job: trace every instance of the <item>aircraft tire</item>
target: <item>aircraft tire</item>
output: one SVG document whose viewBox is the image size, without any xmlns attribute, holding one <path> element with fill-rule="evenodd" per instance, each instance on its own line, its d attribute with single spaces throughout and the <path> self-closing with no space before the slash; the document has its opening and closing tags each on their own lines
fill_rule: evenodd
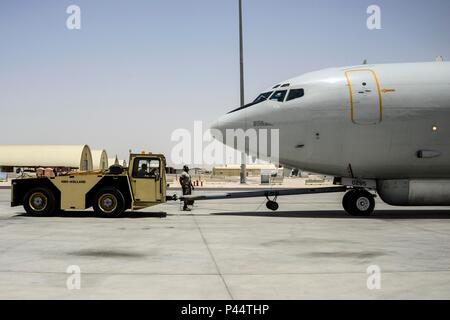
<svg viewBox="0 0 450 320">
<path fill-rule="evenodd" d="M 354 216 L 370 216 L 374 211 L 375 207 L 375 203 L 374 196 L 369 192 L 365 190 L 351 190 L 344 195 L 343 201 L 343 205 L 345 210 L 349 215 Z"/>
<path fill-rule="evenodd" d="M 267 201 L 266 206 L 269 210 L 276 211 L 278 210 L 279 206 L 277 202 L 273 201 L 269 201 L 271 200 Z"/>
<path fill-rule="evenodd" d="M 345 193 L 345 194 L 342 200 L 342 205 L 345 211 L 347 212 L 349 211 L 350 203 L 351 199 L 353 195 L 356 190 L 352 189 Z"/>
<path fill-rule="evenodd" d="M 98 216 L 105 217 L 118 217 L 122 215 L 126 210 L 125 205 L 125 199 L 122 193 L 117 189 L 113 187 L 105 187 L 100 189 L 95 196 L 93 205 L 94 211 Z"/>
</svg>

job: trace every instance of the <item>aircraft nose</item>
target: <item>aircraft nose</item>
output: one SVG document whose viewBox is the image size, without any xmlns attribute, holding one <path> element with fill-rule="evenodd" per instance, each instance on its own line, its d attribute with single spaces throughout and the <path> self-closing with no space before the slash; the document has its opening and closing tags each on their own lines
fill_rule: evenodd
<svg viewBox="0 0 450 320">
<path fill-rule="evenodd" d="M 221 117 L 211 125 L 210 129 L 213 137 L 218 140 L 222 142 L 223 142 L 223 137 L 225 137 L 226 133 L 226 128 L 224 120 L 223 122 Z"/>
<path fill-rule="evenodd" d="M 223 128 L 222 127 L 220 119 L 216 120 L 218 121 L 213 122 L 210 128 L 211 130 L 215 130 L 222 131 Z"/>
<path fill-rule="evenodd" d="M 243 116 L 239 114 L 226 114 L 218 119 L 218 120 L 211 125 L 211 130 L 216 130 L 220 132 L 224 136 L 226 136 L 226 131 L 228 130 L 245 129 L 245 118 L 241 117 Z"/>
</svg>

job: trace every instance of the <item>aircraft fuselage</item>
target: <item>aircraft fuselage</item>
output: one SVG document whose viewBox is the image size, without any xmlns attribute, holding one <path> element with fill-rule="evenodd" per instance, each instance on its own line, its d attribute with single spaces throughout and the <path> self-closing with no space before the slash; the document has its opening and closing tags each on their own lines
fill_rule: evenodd
<svg viewBox="0 0 450 320">
<path fill-rule="evenodd" d="M 364 65 L 353 67 L 329 69 L 307 74 L 284 82 L 289 84 L 289 87 L 270 89 L 266 92 L 285 89 L 289 91 L 295 88 L 304 88 L 304 96 L 285 102 L 268 100 L 226 115 L 216 126 L 221 128 L 266 129 L 279 129 L 279 158 L 281 163 L 287 166 L 315 172 L 337 176 L 349 176 L 349 167 L 355 177 L 371 179 L 434 178 L 450 178 L 450 64 L 443 62 L 430 63 L 399 64 L 385 65 Z"/>
<path fill-rule="evenodd" d="M 349 177 L 376 181 L 377 191 L 386 202 L 396 205 L 450 205 L 450 62 L 432 62 L 357 66 L 327 69 L 310 73 L 282 82 L 278 85 L 265 91 L 253 104 L 233 111 L 221 118 L 214 126 L 223 132 L 227 129 L 279 129 L 279 162 L 285 166 L 338 177 Z M 249 154 L 257 156 L 257 150 L 250 149 Z"/>
</svg>

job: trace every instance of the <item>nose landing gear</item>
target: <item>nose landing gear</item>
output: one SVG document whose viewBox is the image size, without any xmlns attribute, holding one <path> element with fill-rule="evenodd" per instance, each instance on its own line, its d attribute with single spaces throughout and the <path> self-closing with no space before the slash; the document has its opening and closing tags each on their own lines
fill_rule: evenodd
<svg viewBox="0 0 450 320">
<path fill-rule="evenodd" d="M 266 203 L 266 208 L 273 211 L 277 211 L 279 208 L 279 204 L 275 201 L 277 200 L 277 196 L 273 196 L 275 197 L 271 200 L 269 199 L 269 195 L 266 195 L 267 202 Z"/>
<path fill-rule="evenodd" d="M 274 201 L 268 200 L 266 204 L 267 209 L 274 211 L 277 211 L 279 207 L 278 203 Z"/>
<path fill-rule="evenodd" d="M 375 208 L 375 204 L 374 195 L 367 191 L 362 189 L 352 189 L 346 193 L 343 198 L 342 204 L 345 210 L 349 215 L 354 216 L 368 216 L 373 213 Z"/>
</svg>

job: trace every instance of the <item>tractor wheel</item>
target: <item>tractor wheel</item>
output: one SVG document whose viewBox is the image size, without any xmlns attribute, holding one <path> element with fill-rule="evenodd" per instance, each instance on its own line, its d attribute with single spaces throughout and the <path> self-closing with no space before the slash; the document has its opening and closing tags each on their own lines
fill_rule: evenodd
<svg viewBox="0 0 450 320">
<path fill-rule="evenodd" d="M 122 215 L 126 210 L 125 205 L 125 200 L 123 195 L 118 189 L 111 187 L 106 187 L 99 190 L 96 194 L 94 200 L 93 207 L 96 214 L 102 217 L 118 217 Z"/>
<path fill-rule="evenodd" d="M 35 216 L 46 216 L 54 214 L 56 211 L 56 201 L 55 196 L 52 191 L 47 188 L 41 187 L 43 188 L 35 188 L 26 193 L 24 197 L 23 204 L 25 211 L 29 214 Z"/>
</svg>

